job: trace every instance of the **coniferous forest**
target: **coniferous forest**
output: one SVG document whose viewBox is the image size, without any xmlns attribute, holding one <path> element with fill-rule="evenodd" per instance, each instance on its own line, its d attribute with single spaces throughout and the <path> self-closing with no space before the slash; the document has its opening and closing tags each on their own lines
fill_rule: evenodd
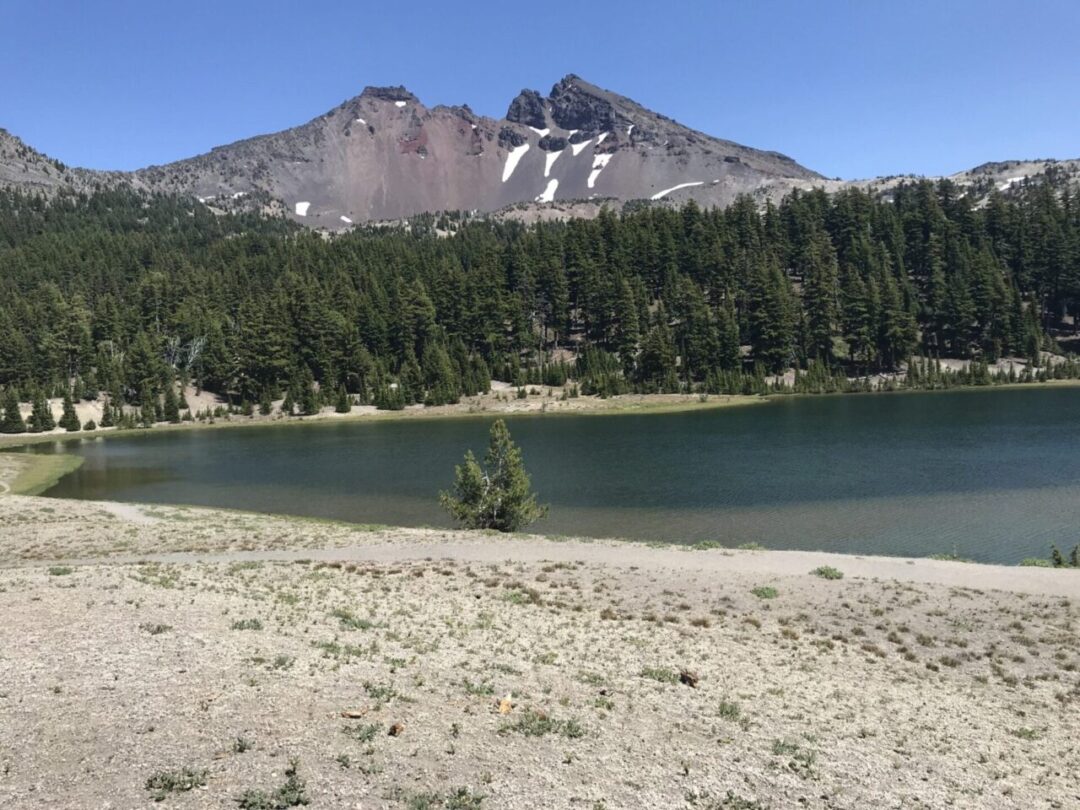
<svg viewBox="0 0 1080 810">
<path fill-rule="evenodd" d="M 1080 375 L 1071 359 L 1048 368 L 1044 353 L 1066 354 L 1080 307 L 1080 205 L 1068 192 L 1042 183 L 977 204 L 949 181 L 902 184 L 886 201 L 861 191 L 794 193 L 775 207 L 744 199 L 725 210 L 628 205 L 622 214 L 606 211 L 595 219 L 531 225 L 450 215 L 421 217 L 401 227 L 366 227 L 332 237 L 254 213 L 221 214 L 186 199 L 119 191 L 45 199 L 0 192 L 0 385 L 8 402 L 54 396 L 107 399 L 106 420 L 123 418 L 123 404 L 147 421 L 180 419 L 176 380 L 221 394 L 251 410 L 284 396 L 287 413 L 311 413 L 323 404 L 373 403 L 388 409 L 414 403 L 445 404 L 487 389 L 493 377 L 522 385 L 562 385 L 571 379 L 582 393 L 662 392 L 753 393 L 777 387 L 771 376 L 796 367 L 794 391 L 866 390 L 870 376 L 907 370 L 906 386 L 990 383 L 989 365 L 1004 357 L 1030 361 L 1008 379 Z M 971 361 L 966 372 L 942 371 L 942 357 Z"/>
</svg>

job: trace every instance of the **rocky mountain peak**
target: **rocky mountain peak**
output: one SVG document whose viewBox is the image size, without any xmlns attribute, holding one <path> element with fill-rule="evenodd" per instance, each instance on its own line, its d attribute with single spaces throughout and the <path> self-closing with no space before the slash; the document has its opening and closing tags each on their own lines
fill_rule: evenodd
<svg viewBox="0 0 1080 810">
<path fill-rule="evenodd" d="M 413 93 L 403 86 L 366 86 L 360 95 L 360 98 L 368 98 L 391 102 L 396 102 L 400 101 L 409 102 L 418 102 L 419 100 Z"/>
<path fill-rule="evenodd" d="M 634 122 L 633 112 L 647 112 L 630 100 L 592 84 L 571 73 L 566 76 L 554 85 L 549 96 L 549 102 L 552 119 L 561 127 L 568 130 L 578 130 L 582 133 L 592 135 L 607 131 L 625 131 L 630 123 Z"/>
<path fill-rule="evenodd" d="M 545 99 L 535 90 L 523 89 L 511 103 L 506 114 L 506 120 L 539 129 L 546 128 Z"/>
</svg>

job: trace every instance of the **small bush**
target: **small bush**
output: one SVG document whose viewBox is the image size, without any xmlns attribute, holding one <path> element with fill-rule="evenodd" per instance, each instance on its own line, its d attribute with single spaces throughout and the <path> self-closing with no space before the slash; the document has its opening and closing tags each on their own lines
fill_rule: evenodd
<svg viewBox="0 0 1080 810">
<path fill-rule="evenodd" d="M 233 746 L 233 751 L 238 754 L 246 752 L 254 748 L 254 741 L 239 735 L 234 741 Z"/>
<path fill-rule="evenodd" d="M 250 618 L 232 622 L 231 629 L 236 630 L 253 630 L 258 631 L 263 629 L 263 623 L 257 618 Z"/>
<path fill-rule="evenodd" d="M 207 770 L 196 770 L 186 767 L 176 771 L 161 771 L 148 778 L 145 784 L 145 789 L 151 792 L 152 798 L 159 802 L 164 800 L 171 792 L 186 792 L 206 784 Z"/>
<path fill-rule="evenodd" d="M 751 593 L 761 599 L 769 599 L 776 598 L 779 594 L 778 590 L 771 586 L 760 586 L 752 589 Z"/>
<path fill-rule="evenodd" d="M 376 737 L 381 727 L 377 724 L 364 724 L 357 726 L 347 726 L 342 728 L 342 732 L 355 741 L 363 743 L 371 742 Z"/>
<path fill-rule="evenodd" d="M 527 709 L 519 719 L 513 723 L 502 726 L 499 730 L 500 734 L 515 732 L 531 737 L 545 736 L 550 733 L 555 733 L 571 739 L 575 739 L 584 736 L 584 730 L 576 720 L 560 720 L 552 718 L 542 712 L 531 709 Z"/>
<path fill-rule="evenodd" d="M 736 703 L 725 700 L 721 700 L 718 711 L 720 717 L 726 720 L 733 721 L 738 720 L 741 714 L 740 706 Z"/>
<path fill-rule="evenodd" d="M 674 683 L 678 681 L 678 674 L 672 670 L 666 668 L 654 667 L 646 667 L 641 670 L 640 677 L 651 679 L 663 683 Z"/>
<path fill-rule="evenodd" d="M 241 810 L 283 810 L 287 808 L 310 804 L 310 800 L 306 794 L 306 784 L 298 775 L 299 760 L 293 758 L 285 772 L 286 781 L 274 791 L 268 792 L 257 790 L 247 790 L 236 800 Z"/>
<path fill-rule="evenodd" d="M 54 576 L 61 576 L 73 574 L 74 569 L 68 566 L 50 566 L 47 570 L 49 575 Z"/>
<path fill-rule="evenodd" d="M 332 611 L 330 615 L 340 620 L 343 629 L 350 629 L 367 630 L 374 626 L 372 622 L 361 617 L 356 616 L 352 611 L 343 608 Z"/>
<path fill-rule="evenodd" d="M 475 794 L 465 787 L 460 787 L 451 792 L 443 794 L 433 793 L 416 794 L 408 799 L 407 806 L 408 810 L 480 810 L 485 795 Z"/>
<path fill-rule="evenodd" d="M 821 566 L 811 571 L 811 574 L 820 578 L 830 580 L 837 580 L 842 579 L 844 575 L 842 571 L 834 567 L 828 566 Z"/>
<path fill-rule="evenodd" d="M 1031 567 L 1047 567 L 1045 568 L 1053 567 L 1050 560 L 1041 558 L 1024 558 L 1019 564 L 1020 566 Z"/>
</svg>

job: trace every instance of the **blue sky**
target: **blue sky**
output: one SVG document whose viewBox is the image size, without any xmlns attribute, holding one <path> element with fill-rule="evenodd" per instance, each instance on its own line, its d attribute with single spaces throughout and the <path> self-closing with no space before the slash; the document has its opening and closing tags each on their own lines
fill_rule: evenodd
<svg viewBox="0 0 1080 810">
<path fill-rule="evenodd" d="M 707 133 L 753 146 L 779 150 L 825 175 L 849 178 L 908 172 L 944 174 L 991 160 L 1025 157 L 1080 157 L 1080 2 L 1073 0 L 1014 2 L 955 0 L 808 0 L 537 2 L 470 0 L 464 3 L 242 0 L 167 2 L 163 0 L 0 0 L 0 125 L 69 165 L 128 169 L 186 157 L 230 141 L 303 123 L 373 84 L 404 84 L 427 104 L 468 103 L 478 112 L 499 118 L 521 87 L 547 90 L 570 71 Z"/>
</svg>

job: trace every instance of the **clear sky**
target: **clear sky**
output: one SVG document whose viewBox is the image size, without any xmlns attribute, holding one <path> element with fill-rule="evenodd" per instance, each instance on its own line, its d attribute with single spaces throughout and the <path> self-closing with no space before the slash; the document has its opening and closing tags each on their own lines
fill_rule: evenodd
<svg viewBox="0 0 1080 810">
<path fill-rule="evenodd" d="M 677 0 L 394 2 L 279 0 L 0 0 L 0 124 L 39 149 L 74 166 L 129 169 L 186 157 L 231 141 L 303 123 L 357 94 L 367 85 L 404 84 L 428 105 L 468 103 L 479 113 L 500 117 L 517 91 L 527 86 L 546 93 L 561 76 L 572 72 L 709 134 L 784 153 L 828 176 L 851 178 L 900 173 L 946 174 L 987 161 L 1023 157 L 1080 157 L 1080 0 L 692 0 Z"/>
</svg>

